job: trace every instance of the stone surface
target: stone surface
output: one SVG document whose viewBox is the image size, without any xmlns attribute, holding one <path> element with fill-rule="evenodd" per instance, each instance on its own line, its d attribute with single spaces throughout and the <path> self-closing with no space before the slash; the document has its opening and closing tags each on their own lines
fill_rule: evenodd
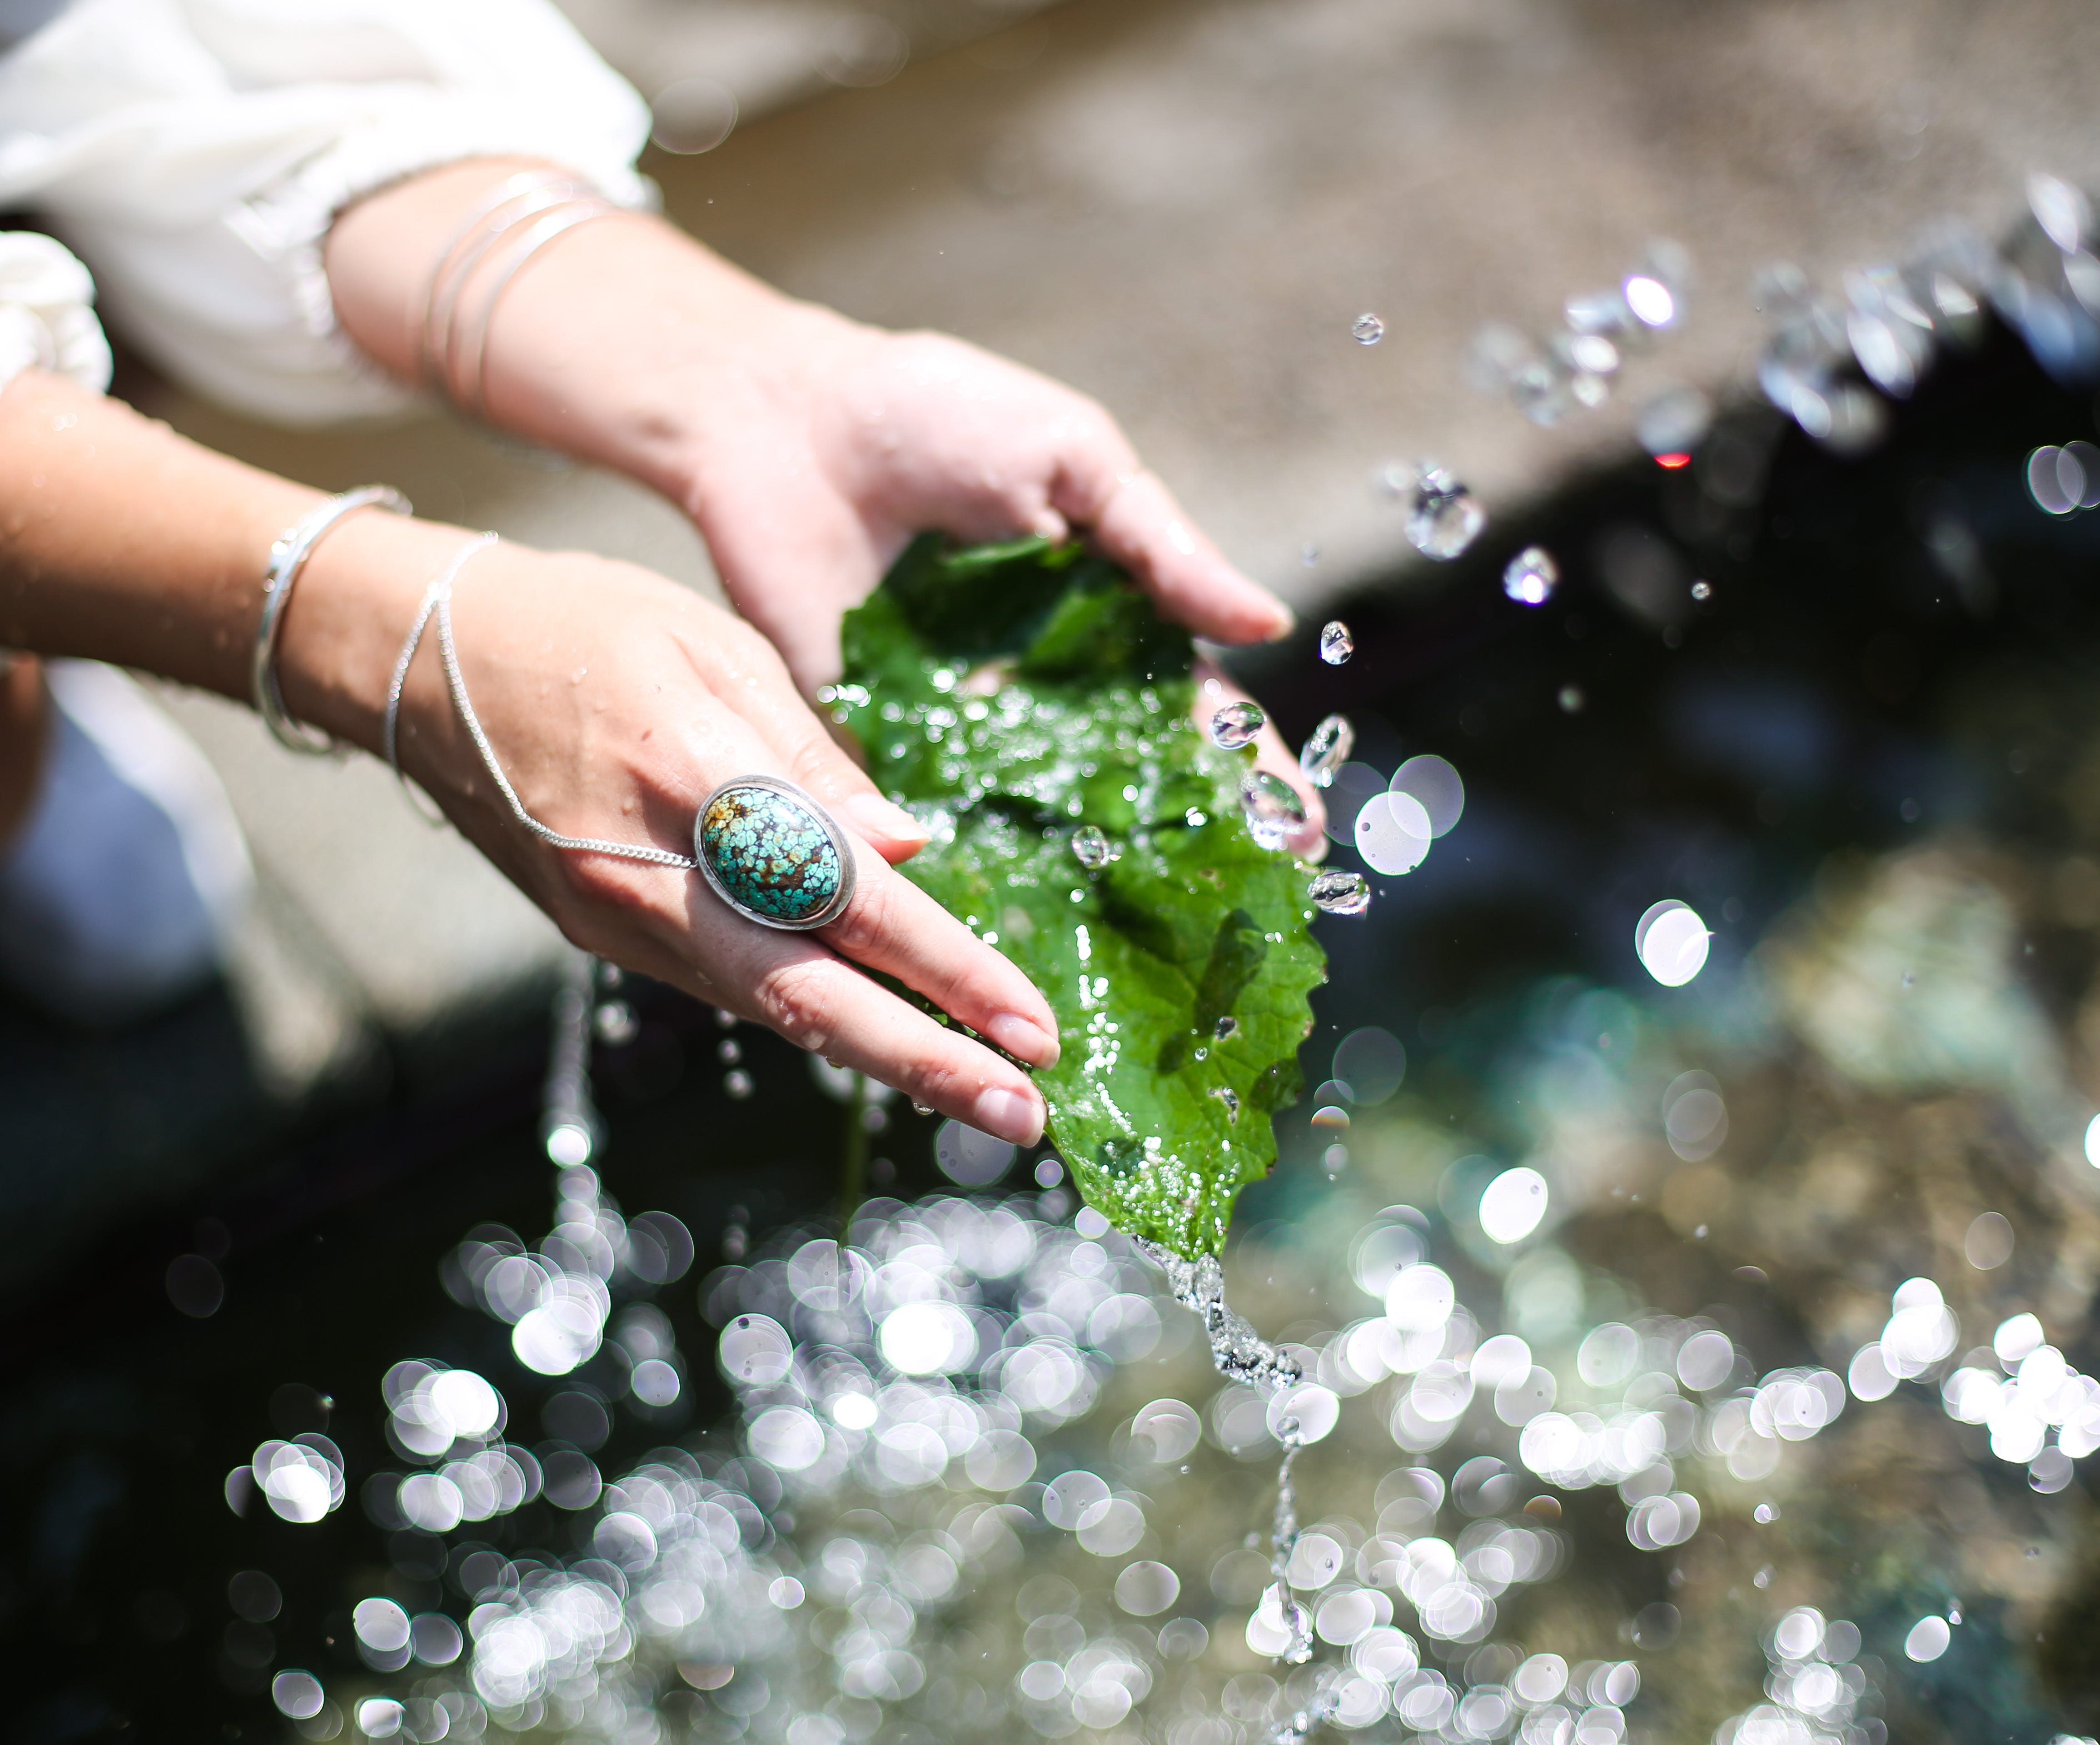
<svg viewBox="0 0 2100 1745">
<path fill-rule="evenodd" d="M 715 880 L 733 903 L 786 927 L 805 926 L 841 900 L 846 866 L 823 820 L 797 797 L 756 784 L 732 787 L 714 797 L 703 811 L 695 828 L 696 849 Z"/>
<path fill-rule="evenodd" d="M 863 90 L 845 90 L 746 125 L 706 155 L 651 158 L 675 218 L 784 288 L 877 322 L 946 327 L 1072 381 L 1101 398 L 1234 558 L 1308 608 L 1350 581 L 1419 567 L 1380 469 L 1432 453 L 1470 484 L 1493 517 L 1601 459 L 1629 452 L 1639 405 L 1674 383 L 1740 390 L 1758 331 L 1745 289 L 1757 266 L 1788 256 L 1820 277 L 1895 251 L 1921 220 L 1951 210 L 1996 231 L 2017 214 L 2029 170 L 2100 182 L 2100 135 L 2088 118 L 2100 86 L 2100 38 L 2076 0 L 1754 0 L 1683 8 L 1626 0 L 1076 0 Z M 552 960 L 552 929 L 460 842 L 430 833 L 373 766 L 293 762 L 236 713 L 199 704 L 195 716 L 267 864 L 278 870 L 386 1027 L 414 1028 L 448 1006 L 532 985 Z M 148 409 L 242 457 L 332 488 L 387 478 L 430 514 L 536 542 L 595 547 L 708 586 L 705 553 L 673 510 L 620 480 L 547 466 L 450 422 L 336 435 L 270 431 L 162 391 Z M 1687 325 L 1635 360 L 1612 403 L 1543 431 L 1465 384 L 1462 356 L 1484 320 L 1545 326 L 1568 296 L 1612 288 L 1659 234 L 1688 245 L 1696 272 Z M 703 35 L 829 19 L 831 7 L 571 0 L 575 15 L 648 91 L 673 77 L 730 76 Z M 969 33 L 999 8 L 933 1 L 898 15 L 920 51 Z M 748 114 L 808 90 L 818 33 L 802 35 L 801 71 L 739 92 Z M 1372 347 L 1352 334 L 1365 312 L 1385 324 Z"/>
</svg>

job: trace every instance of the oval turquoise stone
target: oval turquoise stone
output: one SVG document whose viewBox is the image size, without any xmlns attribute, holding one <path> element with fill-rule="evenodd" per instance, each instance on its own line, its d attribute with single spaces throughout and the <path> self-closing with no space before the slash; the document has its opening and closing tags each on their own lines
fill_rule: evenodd
<svg viewBox="0 0 2100 1745">
<path fill-rule="evenodd" d="M 823 819 L 795 797 L 761 785 L 733 787 L 714 797 L 699 823 L 699 847 L 722 889 L 738 903 L 762 916 L 792 922 L 803 921 L 822 912 L 837 895 L 844 873 L 838 851 Z"/>
</svg>

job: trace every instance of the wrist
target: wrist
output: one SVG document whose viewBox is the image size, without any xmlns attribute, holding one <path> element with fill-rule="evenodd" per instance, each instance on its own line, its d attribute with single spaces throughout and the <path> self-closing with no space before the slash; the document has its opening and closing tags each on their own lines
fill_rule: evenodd
<svg viewBox="0 0 2100 1745">
<path fill-rule="evenodd" d="M 823 307 L 792 299 L 740 271 L 657 218 L 624 214 L 580 226 L 555 241 L 508 289 L 487 331 L 486 403 L 492 421 L 512 431 L 628 475 L 690 511 L 712 453 L 802 401 L 866 330 Z"/>
<path fill-rule="evenodd" d="M 276 672 L 287 709 L 296 720 L 320 729 L 339 741 L 377 753 L 381 748 L 388 689 L 399 652 L 429 583 L 473 535 L 464 529 L 361 509 L 331 529 L 310 558 L 284 616 L 277 645 Z"/>
</svg>

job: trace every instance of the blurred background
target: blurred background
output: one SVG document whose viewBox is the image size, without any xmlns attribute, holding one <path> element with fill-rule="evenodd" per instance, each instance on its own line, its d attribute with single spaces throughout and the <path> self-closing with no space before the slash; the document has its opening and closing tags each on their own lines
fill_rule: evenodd
<svg viewBox="0 0 2100 1745">
<path fill-rule="evenodd" d="M 1574 1742 L 2082 1738 L 2100 1726 L 2084 1420 L 2100 1207 L 2085 1126 L 2100 1102 L 2100 717 L 2094 713 L 2100 275 L 2081 187 L 2100 186 L 2100 32 L 2070 2 L 1173 0 L 839 7 L 785 0 L 572 0 L 575 20 L 656 107 L 648 170 L 680 223 L 775 283 L 871 321 L 955 330 L 1097 395 L 1233 557 L 1300 607 L 1304 634 L 1242 667 L 1294 742 L 1341 709 L 1357 738 L 1335 783 L 1335 863 L 1372 878 L 1371 912 L 1319 923 L 1335 963 L 1276 1177 L 1249 1196 L 1229 1267 L 1236 1301 L 1304 1351 L 1347 1411 L 1304 1468 L 1312 1522 L 1392 1615 L 1322 1639 L 1392 1693 L 1370 1736 Z M 491 1725 L 454 1633 L 485 1593 L 540 1632 L 658 1593 L 661 1638 L 538 1660 L 538 1719 L 607 1738 L 1114 1736 L 1235 1745 L 1308 1691 L 1251 1647 L 1276 1441 L 1207 1371 L 1150 1274 L 1074 1217 L 1054 1158 L 993 1155 L 823 1075 L 786 1046 L 651 987 L 587 987 L 547 923 L 368 762 L 293 766 L 238 709 L 165 691 L 224 778 L 254 847 L 262 893 L 223 989 L 129 1032 L 85 1035 L 0 1009 L 0 1146 L 14 1217 L 0 1238 L 21 1334 L 7 1363 L 5 1628 L 48 1657 L 30 1737 L 439 1735 Z M 287 435 L 132 376 L 130 397 L 208 444 L 331 488 L 388 477 L 430 515 L 633 559 L 708 589 L 706 554 L 674 511 L 629 484 L 505 446 L 441 415 L 388 431 Z M 893 1385 L 872 1302 L 810 1273 L 845 1158 L 893 1199 L 851 1231 L 874 1266 L 939 1252 L 990 1352 L 1062 1339 L 1091 1382 L 1047 1391 L 983 1354 L 882 1408 L 922 1429 L 968 1388 L 982 1422 L 930 1469 L 872 1441 L 813 1490 L 783 1418 L 858 1388 L 807 1354 L 834 1345 Z M 597 1488 L 642 1460 L 687 1522 L 735 1516 L 709 1602 L 788 1632 L 709 1637 Z M 551 998 L 564 978 L 595 1030 L 602 1168 L 549 1178 L 540 1128 Z M 607 1281 L 587 1354 L 543 1367 L 492 1268 L 529 1251 Z M 1671 1425 L 1648 1464 L 1520 1453 L 1534 1358 L 1572 1423 Z M 502 1454 L 533 1494 L 451 1524 L 395 1469 Z M 1044 1486 L 1077 1471 L 1138 1510 L 1140 1533 L 1106 1562 Z M 443 1418 L 415 1354 L 494 1380 L 510 1419 Z M 2027 1442 L 2003 1388 L 2039 1349 L 2076 1396 Z M 982 1212 L 905 1213 L 924 1195 L 990 1192 L 1032 1233 L 1000 1262 Z M 1489 1189 L 1520 1168 L 1550 1184 L 1553 1214 L 1502 1239 Z M 1458 1292 L 1433 1325 L 1387 1295 L 1402 1262 L 1435 1261 Z M 1471 1574 L 1407 1585 L 1378 1560 L 1433 1531 Z M 1123 1602 L 1123 1555 L 1176 1574 L 1180 1602 Z M 755 1314 L 802 1355 L 794 1375 L 729 1333 Z M 1362 1326 L 1434 1336 L 1433 1350 L 1363 1357 Z M 867 1628 L 806 1639 L 804 1587 Z M 285 1666 L 327 1685 L 325 1707 L 270 1694 Z M 1313 657 L 1330 613 L 1356 634 L 1346 666 Z M 1551 1694 L 1524 1699 L 1533 1650 L 1566 1662 Z M 1439 830 L 1395 847 L 1396 794 Z M 1040 1698 L 1013 1681 L 1054 1658 L 1066 1683 Z M 286 1507 L 251 1496 L 285 1462 Z M 909 1611 L 868 1622 L 884 1584 Z"/>
</svg>

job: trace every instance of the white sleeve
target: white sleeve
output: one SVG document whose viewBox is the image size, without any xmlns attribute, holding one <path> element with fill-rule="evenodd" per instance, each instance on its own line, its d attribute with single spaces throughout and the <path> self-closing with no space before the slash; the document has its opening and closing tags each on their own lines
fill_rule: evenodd
<svg viewBox="0 0 2100 1745">
<path fill-rule="evenodd" d="M 399 411 L 415 398 L 359 353 L 337 323 L 320 253 L 335 213 L 364 194 L 418 170 L 472 157 L 512 154 L 553 161 L 628 206 L 647 205 L 651 188 L 632 168 L 650 126 L 646 107 L 545 0 L 81 0 L 0 60 L 0 205 L 44 214 L 92 268 L 104 309 L 116 326 L 172 376 L 237 410 L 306 426 Z"/>
<path fill-rule="evenodd" d="M 95 392 L 104 391 L 111 380 L 112 359 L 104 335 L 91 307 L 95 289 L 87 271 L 66 248 L 48 236 L 33 232 L 0 232 L 0 388 L 33 367 L 56 373 Z"/>
</svg>

